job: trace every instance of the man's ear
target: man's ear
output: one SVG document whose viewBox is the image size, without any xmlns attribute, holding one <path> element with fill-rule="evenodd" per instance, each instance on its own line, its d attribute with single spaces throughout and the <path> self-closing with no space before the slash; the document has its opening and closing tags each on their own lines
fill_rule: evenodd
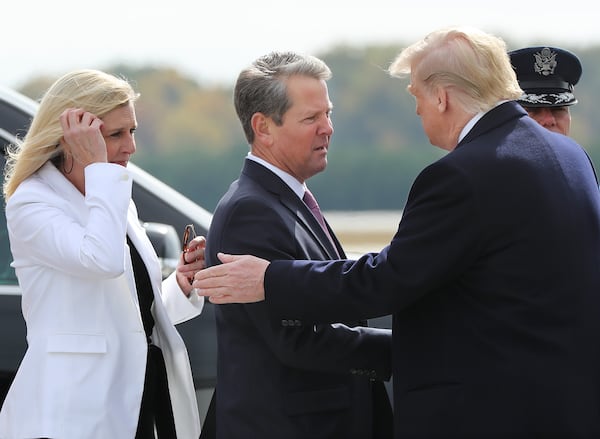
<svg viewBox="0 0 600 439">
<path fill-rule="evenodd" d="M 439 112 L 442 113 L 446 111 L 448 104 L 448 94 L 445 88 L 443 87 L 438 87 L 437 90 L 436 94 L 437 102 L 437 107 Z"/>
<path fill-rule="evenodd" d="M 261 142 L 259 143 L 270 145 L 272 141 L 271 129 L 272 120 L 266 116 L 262 113 L 258 112 L 254 113 L 251 119 L 251 125 L 254 132 L 255 138 Z"/>
</svg>

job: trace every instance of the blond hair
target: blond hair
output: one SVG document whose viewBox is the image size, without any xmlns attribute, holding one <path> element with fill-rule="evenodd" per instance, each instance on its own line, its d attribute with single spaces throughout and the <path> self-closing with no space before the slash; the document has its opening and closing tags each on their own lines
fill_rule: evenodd
<svg viewBox="0 0 600 439">
<path fill-rule="evenodd" d="M 434 31 L 421 40 L 402 50 L 387 70 L 392 76 L 401 77 L 412 74 L 413 80 L 420 81 L 430 93 L 438 87 L 455 88 L 458 101 L 465 111 L 473 114 L 490 109 L 500 101 L 517 99 L 523 94 L 508 56 L 505 42 L 500 38 L 477 29 L 466 27 L 450 27 Z"/>
<path fill-rule="evenodd" d="M 9 199 L 22 182 L 37 171 L 49 160 L 62 160 L 63 149 L 60 144 L 63 133 L 59 118 L 63 111 L 69 108 L 81 108 L 92 113 L 101 118 L 111 111 L 123 105 L 136 101 L 139 96 L 126 80 L 98 70 L 83 69 L 68 73 L 59 78 L 48 90 L 43 97 L 26 135 L 22 141 L 18 140 L 7 148 L 7 158 L 3 188 L 5 202 Z"/>
</svg>

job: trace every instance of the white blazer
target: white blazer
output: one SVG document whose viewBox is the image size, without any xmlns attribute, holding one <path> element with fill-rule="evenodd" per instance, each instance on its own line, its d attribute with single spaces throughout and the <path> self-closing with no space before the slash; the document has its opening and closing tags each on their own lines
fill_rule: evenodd
<svg viewBox="0 0 600 439">
<path fill-rule="evenodd" d="M 28 348 L 0 412 L 0 439 L 17 439 L 47 437 L 59 439 L 134 439 L 136 430 L 145 375 L 147 343 L 139 308 L 129 248 L 126 243 L 126 232 L 144 260 L 153 286 L 155 327 L 152 340 L 163 350 L 178 439 L 197 439 L 200 433 L 200 423 L 188 354 L 183 341 L 173 325 L 199 315 L 204 300 L 195 295 L 188 300 L 178 286 L 174 274 L 163 282 L 157 256 L 139 221 L 134 203 L 131 199 L 132 179 L 127 169 L 119 165 L 102 163 L 85 167 L 86 193 L 85 198 L 49 161 L 36 173 L 21 184 L 7 203 L 6 212 L 13 262 L 22 292 L 22 311 L 27 327 Z"/>
</svg>

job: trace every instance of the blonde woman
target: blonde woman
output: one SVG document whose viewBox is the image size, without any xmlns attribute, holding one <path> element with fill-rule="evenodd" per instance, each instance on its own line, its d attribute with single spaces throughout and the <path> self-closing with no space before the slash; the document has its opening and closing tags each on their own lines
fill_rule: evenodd
<svg viewBox="0 0 600 439">
<path fill-rule="evenodd" d="M 60 77 L 45 94 L 24 140 L 10 149 L 3 188 L 6 205 L 7 225 L 15 269 L 22 291 L 22 309 L 27 328 L 28 348 L 0 413 L 0 437 L 5 438 L 115 439 L 148 438 L 198 438 L 200 425 L 188 355 L 184 344 L 173 324 L 189 319 L 201 313 L 204 301 L 193 292 L 189 279 L 204 266 L 204 237 L 197 237 L 190 245 L 190 251 L 180 258 L 178 270 L 163 282 L 157 256 L 138 219 L 136 208 L 131 198 L 132 178 L 126 167 L 136 149 L 135 132 L 137 125 L 134 105 L 138 96 L 126 80 L 95 70 L 78 70 Z"/>
</svg>

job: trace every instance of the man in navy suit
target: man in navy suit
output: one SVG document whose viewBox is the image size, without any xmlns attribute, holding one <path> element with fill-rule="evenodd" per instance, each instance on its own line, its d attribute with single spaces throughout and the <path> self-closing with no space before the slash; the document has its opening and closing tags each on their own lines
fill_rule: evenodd
<svg viewBox="0 0 600 439">
<path fill-rule="evenodd" d="M 367 322 L 355 319 L 341 323 L 315 325 L 295 319 L 270 320 L 265 304 L 217 306 L 216 312 L 218 347 L 216 399 L 216 437 L 223 439 L 279 438 L 284 439 L 360 439 L 392 437 L 392 413 L 389 399 L 381 380 L 389 380 L 391 372 L 391 330 L 365 327 Z M 287 52 L 274 52 L 260 58 L 240 73 L 234 91 L 235 107 L 250 147 L 239 179 L 233 183 L 216 208 L 207 238 L 207 265 L 218 264 L 217 252 L 253 253 L 267 259 L 301 259 L 324 260 L 345 257 L 343 249 L 326 222 L 321 226 L 303 199 L 307 191 L 306 180 L 326 168 L 329 144 L 333 129 L 330 117 L 332 105 L 329 98 L 326 81 L 331 75 L 329 68 L 319 59 Z"/>
<path fill-rule="evenodd" d="M 600 197 L 595 171 L 585 151 L 571 139 L 541 127 L 514 100 L 522 95 L 502 39 L 474 29 L 450 28 L 436 31 L 402 51 L 389 68 L 393 76 L 410 75 L 409 93 L 416 99 L 416 112 L 431 143 L 449 152 L 423 170 L 413 184 L 398 229 L 390 245 L 377 254 L 368 254 L 355 261 L 267 261 L 249 256 L 219 255 L 224 264 L 197 275 L 193 286 L 215 303 L 263 301 L 272 319 L 297 319 L 305 323 L 370 317 L 393 312 L 394 429 L 396 438 L 600 438 Z"/>
</svg>

